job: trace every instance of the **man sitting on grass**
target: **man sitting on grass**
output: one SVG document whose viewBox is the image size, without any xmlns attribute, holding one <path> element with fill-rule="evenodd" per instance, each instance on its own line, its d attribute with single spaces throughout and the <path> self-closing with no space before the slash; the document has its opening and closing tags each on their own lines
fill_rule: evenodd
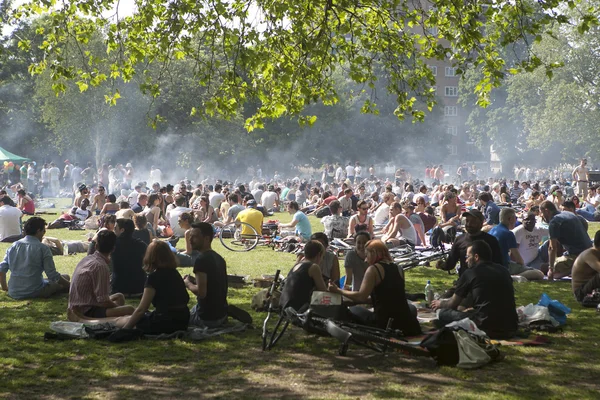
<svg viewBox="0 0 600 400">
<path fill-rule="evenodd" d="M 96 251 L 92 254 L 85 257 L 76 266 L 71 283 L 68 306 L 68 319 L 74 321 L 131 315 L 135 309 L 131 306 L 125 305 L 125 298 L 123 294 L 117 293 L 110 295 L 111 288 L 110 283 L 109 257 L 115 246 L 118 237 L 113 231 L 103 230 L 97 233 Z"/>
<path fill-rule="evenodd" d="M 467 249 L 467 258 L 468 270 L 463 273 L 459 279 L 454 294 L 450 299 L 438 300 L 432 300 L 431 307 L 435 310 L 441 309 L 438 315 L 440 324 L 445 325 L 453 321 L 457 321 L 466 318 L 472 319 L 490 338 L 499 339 L 509 339 L 516 333 L 518 321 L 515 302 L 513 283 L 511 276 L 507 269 L 492 262 L 492 250 L 486 242 L 476 239 Z M 475 310 L 469 311 L 458 311 L 459 305 L 467 298 L 472 298 Z"/>
<path fill-rule="evenodd" d="M 191 309 L 190 316 L 190 325 L 202 327 L 215 328 L 224 324 L 227 319 L 227 298 L 228 286 L 226 261 L 212 249 L 212 242 L 214 234 L 212 226 L 207 223 L 196 223 L 192 225 L 191 241 L 199 244 L 198 248 L 201 253 L 196 260 L 194 266 L 194 276 L 185 275 L 184 282 L 187 288 L 197 296 L 198 304 Z"/>
<path fill-rule="evenodd" d="M 295 201 L 290 201 L 288 205 L 288 213 L 292 215 L 292 222 L 285 224 L 279 224 L 279 228 L 295 228 L 295 232 L 296 236 L 300 238 L 300 241 L 307 242 L 312 234 L 312 228 L 309 221 L 307 216 L 303 212 L 299 210 L 299 204 Z"/>
<path fill-rule="evenodd" d="M 24 229 L 26 236 L 13 244 L 7 251 L 4 260 L 0 265 L 0 285 L 3 291 L 8 291 L 8 295 L 14 299 L 39 298 L 46 298 L 58 293 L 66 293 L 69 289 L 69 276 L 59 274 L 56 270 L 51 250 L 45 245 L 41 241 L 46 231 L 46 221 L 38 217 L 32 217 L 25 224 Z M 7 286 L 6 273 L 10 270 L 11 275 Z M 43 271 L 49 279 L 43 279 L 42 275 Z"/>
<path fill-rule="evenodd" d="M 590 294 L 595 290 L 600 290 L 600 230 L 596 232 L 594 239 L 593 247 L 582 252 L 575 260 L 572 271 L 572 290 L 578 302 L 582 302 L 586 295 Z"/>
<path fill-rule="evenodd" d="M 529 280 L 542 280 L 545 274 L 535 268 L 527 267 L 519 251 L 519 247 L 514 234 L 511 230 L 515 228 L 517 219 L 515 210 L 509 207 L 501 209 L 499 219 L 500 223 L 492 228 L 489 233 L 497 239 L 502 253 L 502 264 L 507 268 L 511 275 L 516 275 L 524 277 Z"/>
<path fill-rule="evenodd" d="M 548 259 L 549 264 L 547 274 L 548 280 L 559 279 L 565 276 L 571 275 L 572 267 L 577 256 L 585 250 L 593 246 L 591 241 L 581 222 L 577 216 L 569 212 L 559 212 L 554 204 L 550 201 L 546 200 L 540 204 L 540 211 L 543 216 L 544 221 L 549 224 Z M 558 247 L 562 247 L 565 251 L 560 256 Z"/>
</svg>

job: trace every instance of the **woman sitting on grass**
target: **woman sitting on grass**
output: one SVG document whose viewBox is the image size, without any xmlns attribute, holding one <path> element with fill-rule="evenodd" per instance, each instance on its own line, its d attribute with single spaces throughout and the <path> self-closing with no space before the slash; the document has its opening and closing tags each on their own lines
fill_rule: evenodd
<svg viewBox="0 0 600 400">
<path fill-rule="evenodd" d="M 422 333 L 416 315 L 416 308 L 408 304 L 405 293 L 405 282 L 402 270 L 393 261 L 386 245 L 380 240 L 370 240 L 366 246 L 366 258 L 369 266 L 365 274 L 360 288 L 358 292 L 342 290 L 332 283 L 329 284 L 329 292 L 338 293 L 354 301 L 359 304 L 364 303 L 371 297 L 374 313 L 361 306 L 354 306 L 349 309 L 359 322 L 368 325 L 373 325 L 382 329 L 386 329 L 389 319 L 393 317 L 392 329 L 400 329 L 405 336 L 414 336 Z"/>
<path fill-rule="evenodd" d="M 167 243 L 160 241 L 153 241 L 147 249 L 144 259 L 145 270 L 149 273 L 146 282 L 142 298 L 134 313 L 130 316 L 119 318 L 116 322 L 116 326 L 128 329 L 136 328 L 141 330 L 146 334 L 156 334 L 171 333 L 187 329 L 190 315 L 188 307 L 189 295 L 183 280 L 177 269 L 177 265 L 175 257 Z M 155 311 L 147 312 L 151 304 L 155 307 Z"/>
<path fill-rule="evenodd" d="M 323 246 L 319 241 L 311 240 L 304 246 L 304 259 L 293 267 L 288 274 L 286 280 L 280 299 L 280 304 L 283 310 L 290 306 L 298 312 L 306 306 L 310 304 L 311 296 L 314 289 L 325 292 L 327 288 L 322 275 L 320 265 L 325 250 Z"/>
<path fill-rule="evenodd" d="M 22 212 L 23 214 L 30 215 L 35 215 L 35 205 L 33 199 L 26 193 L 24 189 L 20 189 L 17 193 L 18 197 L 18 207 Z"/>
<path fill-rule="evenodd" d="M 100 213 L 100 215 L 107 215 L 105 214 L 114 215 L 120 209 L 120 205 L 116 203 L 116 196 L 113 194 L 109 194 L 107 197 L 107 203 L 105 203 Z"/>
</svg>

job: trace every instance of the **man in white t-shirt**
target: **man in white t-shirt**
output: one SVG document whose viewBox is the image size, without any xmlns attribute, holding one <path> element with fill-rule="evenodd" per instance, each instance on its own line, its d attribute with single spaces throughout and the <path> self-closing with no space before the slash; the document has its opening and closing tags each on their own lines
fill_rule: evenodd
<svg viewBox="0 0 600 400">
<path fill-rule="evenodd" d="M 271 211 L 275 209 L 275 206 L 277 202 L 277 194 L 273 185 L 269 185 L 268 190 L 262 194 L 261 201 L 261 203 L 263 207 L 266 211 Z"/>
<path fill-rule="evenodd" d="M 222 185 L 218 183 L 216 185 L 215 183 L 214 191 L 209 194 L 209 202 L 213 209 L 217 210 L 219 209 L 222 202 L 225 201 L 225 197 L 226 196 L 221 193 L 222 189 Z"/>
<path fill-rule="evenodd" d="M 27 190 L 30 192 L 34 193 L 36 192 L 35 187 L 35 169 L 33 165 L 33 163 L 30 163 L 28 168 L 27 171 Z"/>
<path fill-rule="evenodd" d="M 8 196 L 3 196 L 5 197 L 0 197 L 0 241 L 8 237 L 21 234 L 21 225 L 20 220 L 22 213 L 19 209 L 11 205 L 12 202 Z"/>
<path fill-rule="evenodd" d="M 185 197 L 178 195 L 175 198 L 175 203 L 176 207 L 168 212 L 168 217 L 170 225 L 173 230 L 174 234 L 179 237 L 185 237 L 185 230 L 180 227 L 179 222 L 179 218 L 183 213 L 188 212 L 192 212 L 191 208 L 185 208 L 186 199 Z"/>
<path fill-rule="evenodd" d="M 127 200 L 130 205 L 131 206 L 135 205 L 138 201 L 138 197 L 141 192 L 142 192 L 141 187 L 139 184 L 135 186 L 133 191 L 128 195 L 128 199 Z"/>
<path fill-rule="evenodd" d="M 389 218 L 389 209 L 394 200 L 394 194 L 390 192 L 383 193 L 383 200 L 382 204 L 377 207 L 374 214 L 374 224 L 377 226 L 384 226 L 387 222 Z"/>
<path fill-rule="evenodd" d="M 344 172 L 340 164 L 338 163 L 336 163 L 337 169 L 336 167 L 335 176 L 335 181 L 339 183 L 342 178 Z"/>
<path fill-rule="evenodd" d="M 52 196 L 58 196 L 60 189 L 60 171 L 58 167 L 56 166 L 54 162 L 51 162 L 50 167 L 48 171 L 50 186 L 50 191 Z"/>
<path fill-rule="evenodd" d="M 258 204 L 262 204 L 262 196 L 264 193 L 264 185 L 260 184 L 258 184 L 256 189 L 252 190 L 251 193 L 255 200 Z"/>
<path fill-rule="evenodd" d="M 548 236 L 548 229 L 536 226 L 536 217 L 534 213 L 529 212 L 525 217 L 522 224 L 512 230 L 515 236 L 519 252 L 521 255 L 526 266 L 534 268 L 539 270 L 543 262 L 539 254 L 539 248 L 543 238 Z"/>
<path fill-rule="evenodd" d="M 75 163 L 74 166 L 71 171 L 71 180 L 73 185 L 78 185 L 83 182 L 82 181 L 82 176 L 81 174 L 82 170 L 78 163 Z"/>
<path fill-rule="evenodd" d="M 345 169 L 346 169 L 346 177 L 352 182 L 354 181 L 355 173 L 355 169 L 353 165 L 349 162 L 348 163 L 348 164 Z"/>
<path fill-rule="evenodd" d="M 48 171 L 49 169 L 48 164 L 44 164 L 40 172 L 40 196 L 44 196 L 49 194 L 49 176 Z"/>
<path fill-rule="evenodd" d="M 355 181 L 358 182 L 362 179 L 362 168 L 359 163 L 360 162 L 356 162 L 354 170 L 355 176 Z"/>
<path fill-rule="evenodd" d="M 160 169 L 156 168 L 153 166 L 151 166 L 150 175 L 150 181 L 152 182 L 156 182 L 161 183 L 162 173 Z"/>
</svg>

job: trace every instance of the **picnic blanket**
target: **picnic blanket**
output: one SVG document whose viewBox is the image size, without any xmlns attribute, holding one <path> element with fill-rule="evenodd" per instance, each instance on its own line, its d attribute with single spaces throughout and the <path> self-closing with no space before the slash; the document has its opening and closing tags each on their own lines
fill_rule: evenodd
<svg viewBox="0 0 600 400">
<path fill-rule="evenodd" d="M 534 346 L 547 345 L 551 343 L 550 339 L 548 337 L 540 335 L 531 336 L 526 338 L 522 338 L 516 337 L 506 340 L 490 340 L 491 343 L 495 345 L 510 346 Z M 410 337 L 405 338 L 408 344 L 415 346 L 419 346 L 423 339 L 424 339 L 429 335 L 437 332 L 437 330 L 430 330 L 421 335 Z"/>
<path fill-rule="evenodd" d="M 133 330 L 124 330 L 116 328 L 114 324 L 110 322 L 96 323 L 84 323 L 65 321 L 56 321 L 51 323 L 50 327 L 53 332 L 44 334 L 45 339 L 56 339 L 60 340 L 69 339 L 86 339 L 90 338 L 103 339 L 105 338 L 111 341 L 110 337 L 114 334 L 118 332 L 122 334 L 126 331 L 131 334 Z M 191 326 L 186 330 L 177 331 L 169 334 L 149 335 L 145 335 L 139 331 L 137 335 L 131 335 L 126 338 L 137 339 L 142 338 L 152 340 L 186 339 L 194 341 L 202 340 L 226 334 L 245 331 L 250 325 L 235 321 L 227 323 L 218 328 L 197 327 Z M 116 340 L 118 341 L 127 341 L 126 340 Z"/>
<path fill-rule="evenodd" d="M 565 277 L 558 279 L 554 279 L 555 282 L 570 282 L 572 281 L 572 277 L 570 276 L 565 276 Z M 543 280 L 548 281 L 548 280 L 547 276 L 544 276 Z"/>
</svg>

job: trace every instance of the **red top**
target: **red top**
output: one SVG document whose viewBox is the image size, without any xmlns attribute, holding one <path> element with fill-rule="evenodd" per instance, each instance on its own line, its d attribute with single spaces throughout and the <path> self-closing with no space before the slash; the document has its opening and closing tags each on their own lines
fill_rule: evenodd
<svg viewBox="0 0 600 400">
<path fill-rule="evenodd" d="M 324 204 L 328 205 L 333 201 L 338 199 L 337 197 L 332 195 L 328 197 L 323 200 Z"/>
<path fill-rule="evenodd" d="M 29 201 L 25 200 L 26 202 L 23 206 L 23 212 L 27 214 L 34 214 L 35 212 L 35 206 L 34 201 Z"/>
</svg>

